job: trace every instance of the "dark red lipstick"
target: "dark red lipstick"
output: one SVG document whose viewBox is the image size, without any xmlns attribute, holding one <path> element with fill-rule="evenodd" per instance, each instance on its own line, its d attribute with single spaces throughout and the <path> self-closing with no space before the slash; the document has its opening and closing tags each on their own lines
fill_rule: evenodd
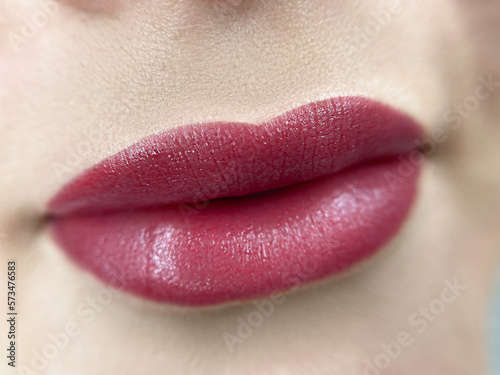
<svg viewBox="0 0 500 375">
<path fill-rule="evenodd" d="M 96 165 L 66 185 L 49 203 L 52 231 L 56 240 L 77 263 L 110 284 L 151 299 L 183 305 L 208 305 L 261 297 L 289 289 L 299 283 L 308 283 L 347 269 L 373 254 L 397 232 L 408 213 L 416 192 L 418 173 L 399 179 L 396 185 L 389 183 L 388 176 L 398 176 L 399 157 L 413 151 L 417 140 L 423 137 L 422 129 L 408 116 L 383 104 L 361 97 L 342 97 L 305 105 L 259 125 L 223 122 L 182 126 L 142 140 Z"/>
</svg>

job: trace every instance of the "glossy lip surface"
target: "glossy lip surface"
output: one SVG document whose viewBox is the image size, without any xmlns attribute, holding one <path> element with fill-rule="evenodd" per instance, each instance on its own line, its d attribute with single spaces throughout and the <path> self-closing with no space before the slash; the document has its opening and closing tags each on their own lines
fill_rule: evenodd
<svg viewBox="0 0 500 375">
<path fill-rule="evenodd" d="M 408 214 L 417 189 L 418 172 L 404 178 L 399 177 L 400 157 L 415 149 L 415 141 L 423 137 L 423 131 L 411 118 L 383 104 L 362 97 L 340 97 L 302 106 L 259 125 L 236 123 L 214 123 L 182 126 L 142 140 L 96 165 L 66 185 L 49 203 L 52 232 L 56 241 L 80 265 L 111 285 L 154 300 L 182 305 L 199 306 L 263 297 L 343 271 L 373 254 L 395 234 Z"/>
</svg>

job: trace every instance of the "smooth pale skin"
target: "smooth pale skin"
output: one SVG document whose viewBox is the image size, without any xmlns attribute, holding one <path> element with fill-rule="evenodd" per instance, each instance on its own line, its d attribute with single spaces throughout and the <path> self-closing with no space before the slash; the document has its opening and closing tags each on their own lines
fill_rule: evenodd
<svg viewBox="0 0 500 375">
<path fill-rule="evenodd" d="M 41 373 L 50 375 L 167 374 L 243 374 L 310 375 L 363 374 L 367 361 L 375 361 L 385 345 L 400 338 L 408 344 L 382 374 L 475 375 L 487 373 L 486 319 L 491 281 L 499 260 L 499 231 L 500 85 L 479 90 L 480 100 L 467 99 L 474 110 L 462 112 L 457 130 L 442 115 L 476 93 L 478 75 L 500 83 L 500 3 L 491 1 L 400 1 L 400 10 L 390 1 L 185 0 L 123 1 L 66 1 L 33 35 L 15 48 L 11 42 L 12 33 L 22 37 L 22 30 L 40 10 L 37 0 L 4 1 L 0 5 L 0 187 L 0 280 L 7 281 L 7 259 L 17 259 L 18 364 L 32 368 L 33 353 L 46 350 L 50 357 Z M 261 122 L 298 105 L 333 96 L 360 94 L 384 101 L 414 116 L 440 142 L 436 151 L 430 153 L 422 174 L 420 192 L 409 221 L 380 255 L 345 276 L 293 292 L 231 353 L 222 336 L 226 332 L 236 335 L 239 321 L 258 309 L 251 303 L 206 310 L 189 310 L 160 305 L 120 293 L 110 294 L 101 282 L 77 268 L 52 241 L 43 218 L 46 202 L 68 181 L 89 166 L 152 133 L 194 122 L 217 120 Z M 426 327 L 409 323 L 421 307 L 428 308 L 455 279 L 467 288 L 437 316 L 431 315 Z M 65 331 L 74 335 L 55 354 L 49 348 L 52 336 Z M 374 26 L 376 9 L 393 9 L 390 21 Z M 373 35 L 353 42 L 371 22 Z M 18 374 L 3 359 L 1 374 Z M 6 343 L 7 322 L 0 323 L 3 348 Z"/>
</svg>

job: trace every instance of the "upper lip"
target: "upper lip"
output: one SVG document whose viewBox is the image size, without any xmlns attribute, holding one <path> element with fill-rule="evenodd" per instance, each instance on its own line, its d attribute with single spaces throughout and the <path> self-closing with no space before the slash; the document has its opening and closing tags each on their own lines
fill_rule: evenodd
<svg viewBox="0 0 500 375">
<path fill-rule="evenodd" d="M 356 164 L 384 156 L 404 154 L 415 148 L 413 141 L 422 138 L 424 132 L 409 117 L 377 102 L 358 97 L 345 97 L 326 100 L 297 108 L 260 125 L 222 122 L 178 127 L 159 136 L 146 138 L 127 149 L 106 159 L 67 184 L 48 204 L 50 216 L 91 213 L 97 213 L 191 203 L 226 197 L 241 196 L 287 186 L 334 173 Z M 296 142 L 289 146 L 286 138 L 291 135 L 303 137 L 302 147 L 297 147 Z"/>
</svg>

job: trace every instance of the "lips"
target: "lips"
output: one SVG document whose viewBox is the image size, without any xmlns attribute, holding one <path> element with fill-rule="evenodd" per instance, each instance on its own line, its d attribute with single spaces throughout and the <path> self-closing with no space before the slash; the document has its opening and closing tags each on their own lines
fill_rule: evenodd
<svg viewBox="0 0 500 375">
<path fill-rule="evenodd" d="M 341 97 L 305 105 L 259 125 L 222 122 L 182 126 L 142 140 L 94 166 L 66 185 L 49 203 L 52 236 L 75 262 L 107 283 L 146 298 L 179 305 L 198 306 L 219 304 L 268 296 L 342 272 L 374 254 L 395 235 L 409 213 L 417 189 L 418 171 L 400 176 L 400 159 L 415 149 L 415 141 L 423 137 L 422 130 L 410 117 L 381 103 L 358 97 Z"/>
</svg>

